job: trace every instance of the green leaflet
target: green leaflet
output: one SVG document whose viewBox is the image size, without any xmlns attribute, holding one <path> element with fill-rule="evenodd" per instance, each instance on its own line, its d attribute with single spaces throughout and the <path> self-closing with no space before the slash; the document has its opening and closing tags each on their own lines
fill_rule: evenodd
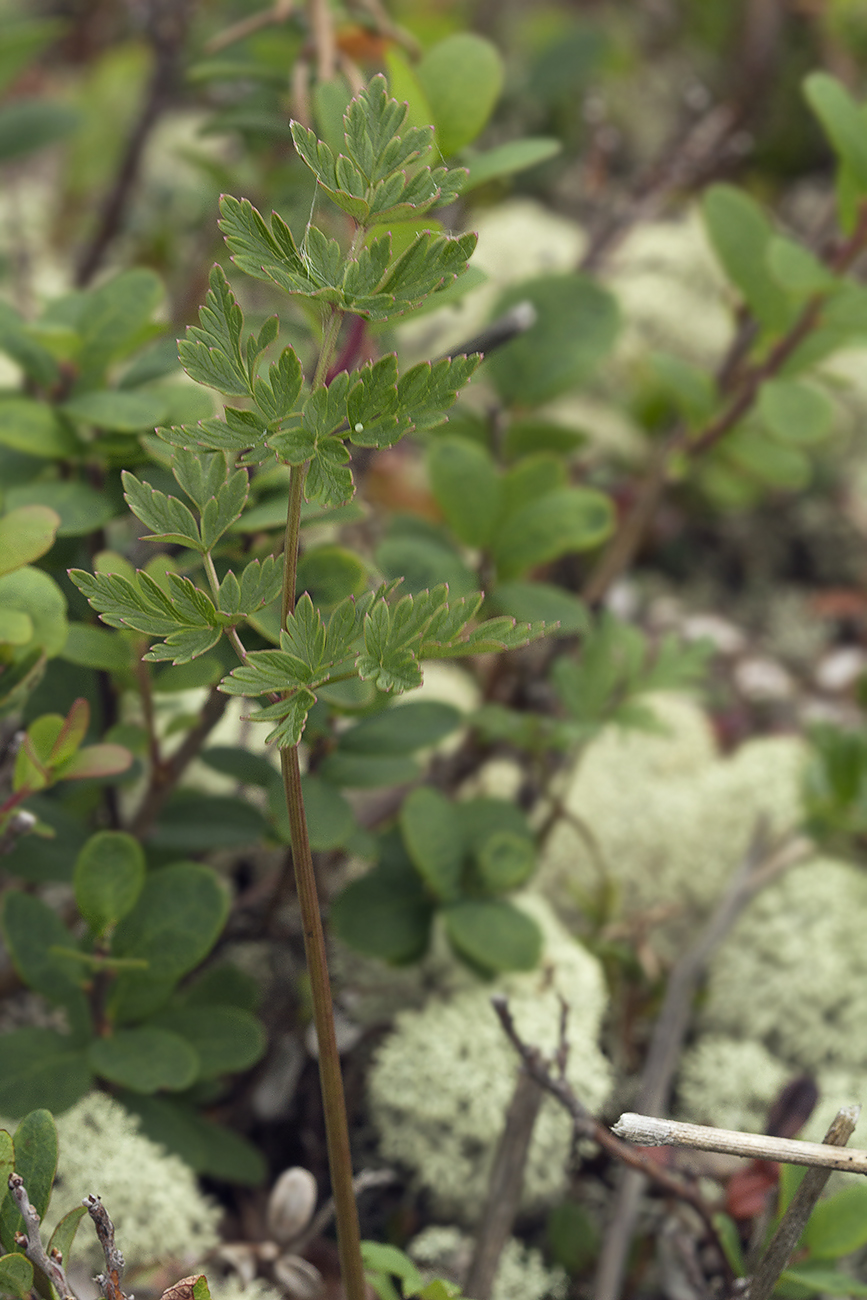
<svg viewBox="0 0 867 1300">
<path fill-rule="evenodd" d="M 215 266 L 209 276 L 210 288 L 199 314 L 200 325 L 189 327 L 186 339 L 179 342 L 178 351 L 182 364 L 191 378 L 228 395 L 249 396 L 251 391 L 250 376 L 241 356 L 240 339 L 243 317 L 221 267 Z"/>
<path fill-rule="evenodd" d="M 362 680 L 371 680 L 380 690 L 400 693 L 420 683 L 422 658 L 445 658 L 519 647 L 543 634 L 544 624 L 519 624 L 505 616 L 470 627 L 481 602 L 481 596 L 449 603 L 447 587 L 442 585 L 432 590 L 404 596 L 392 604 L 389 600 L 392 588 L 339 602 L 326 625 L 305 592 L 281 635 L 280 649 L 253 652 L 221 682 L 220 689 L 229 694 L 253 696 L 282 693 L 287 697 L 269 705 L 253 716 L 256 721 L 278 721 L 280 725 L 267 738 L 294 745 L 300 737 L 307 713 L 315 700 L 315 689 L 355 671 Z"/>
</svg>

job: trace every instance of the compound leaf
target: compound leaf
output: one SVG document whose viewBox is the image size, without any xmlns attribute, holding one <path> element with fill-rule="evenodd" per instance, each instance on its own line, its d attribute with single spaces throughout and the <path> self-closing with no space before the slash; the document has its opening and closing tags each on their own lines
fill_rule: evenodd
<svg viewBox="0 0 867 1300">
<path fill-rule="evenodd" d="M 243 317 L 221 267 L 215 266 L 210 273 L 209 282 L 210 286 L 205 303 L 199 312 L 200 325 L 188 327 L 186 339 L 179 341 L 178 351 L 181 362 L 190 377 L 227 395 L 251 396 L 250 380 L 241 355 L 240 340 Z"/>
</svg>

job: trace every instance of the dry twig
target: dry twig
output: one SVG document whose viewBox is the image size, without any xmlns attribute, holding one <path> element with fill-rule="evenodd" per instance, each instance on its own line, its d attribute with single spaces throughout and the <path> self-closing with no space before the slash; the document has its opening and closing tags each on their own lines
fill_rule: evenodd
<svg viewBox="0 0 867 1300">
<path fill-rule="evenodd" d="M 543 1088 L 523 1067 L 519 1073 L 489 1178 L 487 1198 L 477 1233 L 473 1257 L 465 1284 L 465 1292 L 477 1300 L 489 1300 L 502 1253 L 517 1215 L 529 1147 L 543 1096 Z"/>
<path fill-rule="evenodd" d="M 177 85 L 183 44 L 189 19 L 192 0 L 149 0 L 146 9 L 146 33 L 154 53 L 154 66 L 149 86 L 137 120 L 133 126 L 112 187 L 104 202 L 96 231 L 83 252 L 76 270 L 75 282 L 80 287 L 88 285 L 103 263 L 107 250 L 119 231 L 137 179 L 146 144 L 159 118 L 169 106 Z"/>
<path fill-rule="evenodd" d="M 40 1216 L 30 1202 L 22 1176 L 13 1172 L 8 1179 L 8 1187 L 24 1221 L 25 1232 L 16 1234 L 16 1245 L 23 1247 L 24 1253 L 31 1263 L 42 1272 L 64 1300 L 74 1297 L 58 1252 L 49 1256 L 44 1247 L 40 1234 Z"/>
<path fill-rule="evenodd" d="M 805 855 L 811 844 L 803 837 L 793 837 L 769 849 L 763 842 L 765 837 L 761 826 L 757 826 L 750 846 L 730 885 L 696 944 L 677 963 L 670 974 L 662 1007 L 654 1028 L 636 1103 L 644 1114 L 657 1115 L 666 1110 L 680 1052 L 689 1023 L 693 998 L 710 958 L 745 906 L 761 888 Z M 624 1169 L 597 1267 L 594 1289 L 595 1300 L 615 1300 L 620 1293 L 626 1260 L 646 1179 L 634 1170 Z"/>
<path fill-rule="evenodd" d="M 820 1195 L 830 1176 L 830 1169 L 815 1165 L 807 1172 L 785 1212 L 772 1239 L 757 1266 L 749 1287 L 749 1300 L 769 1300 L 780 1275 L 787 1266 Z M 860 1112 L 860 1106 L 848 1106 L 839 1110 L 822 1143 L 832 1147 L 844 1147 L 855 1128 Z"/>
<path fill-rule="evenodd" d="M 523 1042 L 518 1034 L 506 998 L 498 994 L 490 1000 L 509 1040 L 517 1052 L 528 1074 L 556 1099 L 572 1118 L 575 1137 L 589 1138 L 603 1148 L 609 1155 L 646 1175 L 660 1190 L 692 1205 L 700 1217 L 708 1236 L 718 1249 L 721 1267 L 729 1284 L 735 1279 L 727 1260 L 709 1209 L 698 1190 L 619 1138 L 604 1124 L 593 1116 L 578 1098 L 565 1076 L 554 1077 L 548 1062 L 539 1049 Z"/>
<path fill-rule="evenodd" d="M 99 1273 L 95 1279 L 106 1300 L 130 1300 L 121 1289 L 121 1280 L 125 1265 L 123 1254 L 116 1246 L 113 1224 L 99 1197 L 90 1193 L 83 1202 L 94 1224 L 102 1248 L 106 1266 L 104 1273 Z"/>
<path fill-rule="evenodd" d="M 644 1147 L 669 1145 L 728 1154 L 753 1159 L 818 1167 L 852 1173 L 867 1174 L 867 1151 L 854 1149 L 838 1150 L 836 1144 L 806 1142 L 761 1134 L 747 1133 L 626 1112 L 611 1129 L 618 1136 Z"/>
</svg>

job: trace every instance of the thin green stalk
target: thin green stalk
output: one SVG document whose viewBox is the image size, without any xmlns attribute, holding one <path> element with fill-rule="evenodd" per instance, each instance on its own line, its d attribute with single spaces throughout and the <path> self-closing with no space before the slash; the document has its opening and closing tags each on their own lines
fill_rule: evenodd
<svg viewBox="0 0 867 1300">
<path fill-rule="evenodd" d="M 285 627 L 288 615 L 294 610 L 300 537 L 301 511 L 304 483 L 309 462 L 301 465 L 293 465 L 290 470 L 290 487 L 284 543 L 284 564 L 281 611 L 281 627 Z"/>
<path fill-rule="evenodd" d="M 353 1183 L 348 1123 L 339 1055 L 336 1038 L 330 980 L 317 886 L 302 795 L 298 747 L 281 749 L 281 768 L 290 826 L 291 846 L 318 1045 L 320 1079 L 342 1280 L 348 1300 L 366 1300 L 366 1286 L 360 1246 L 360 1235 Z M 284 570 L 282 596 L 282 623 L 294 609 L 303 486 L 307 471 L 307 464 L 292 467 L 284 549 Z M 324 382 L 340 329 L 342 313 L 334 311 L 326 323 L 321 350 L 313 381 L 314 389 Z"/>
</svg>

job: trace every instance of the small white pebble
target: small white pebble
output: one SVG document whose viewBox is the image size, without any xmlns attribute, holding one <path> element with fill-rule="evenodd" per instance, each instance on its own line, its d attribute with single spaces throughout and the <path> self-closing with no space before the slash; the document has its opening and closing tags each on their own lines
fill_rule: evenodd
<svg viewBox="0 0 867 1300">
<path fill-rule="evenodd" d="M 816 668 L 814 678 L 816 685 L 819 689 L 833 693 L 842 692 L 854 686 L 867 670 L 867 653 L 859 646 L 846 646 L 834 649 L 822 657 Z"/>
<path fill-rule="evenodd" d="M 686 617 L 681 627 L 682 637 L 691 642 L 703 640 L 709 640 L 720 654 L 731 655 L 741 653 L 745 647 L 745 639 L 743 634 L 734 624 L 714 614 L 697 614 Z"/>
<path fill-rule="evenodd" d="M 737 687 L 746 698 L 757 701 L 783 700 L 792 698 L 794 691 L 794 681 L 783 665 L 769 658 L 751 657 L 742 660 L 734 669 L 734 680 Z"/>
</svg>

